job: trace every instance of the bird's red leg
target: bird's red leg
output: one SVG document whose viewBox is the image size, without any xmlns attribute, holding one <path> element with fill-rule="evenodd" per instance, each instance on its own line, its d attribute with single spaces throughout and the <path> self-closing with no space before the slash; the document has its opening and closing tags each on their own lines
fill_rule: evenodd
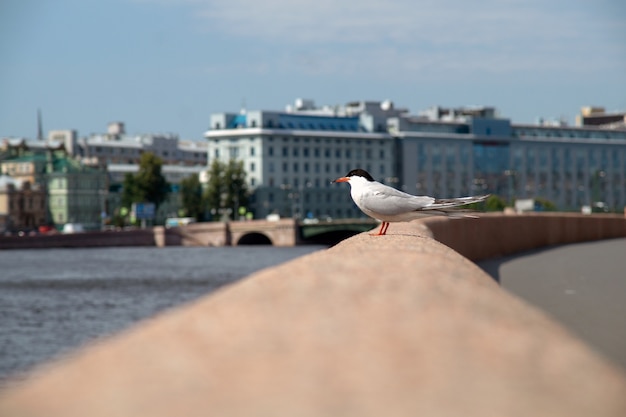
<svg viewBox="0 0 626 417">
<path fill-rule="evenodd" d="M 386 233 L 387 228 L 389 225 L 389 223 L 387 222 L 382 222 L 378 233 L 374 234 L 370 234 L 373 236 L 378 236 L 385 235 Z"/>
<path fill-rule="evenodd" d="M 371 233 L 370 235 L 374 236 L 378 236 L 385 235 L 389 224 L 388 222 L 382 222 L 378 233 Z"/>
</svg>

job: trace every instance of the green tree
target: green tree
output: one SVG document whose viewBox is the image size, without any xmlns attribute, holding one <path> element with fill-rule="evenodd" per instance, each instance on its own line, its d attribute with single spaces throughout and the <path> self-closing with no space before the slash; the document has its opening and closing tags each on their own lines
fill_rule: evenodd
<svg viewBox="0 0 626 417">
<path fill-rule="evenodd" d="M 202 187 L 200 183 L 198 174 L 194 174 L 181 181 L 181 186 L 182 204 L 187 216 L 196 218 L 199 221 L 204 220 L 205 208 L 205 198 L 203 198 Z"/>
<path fill-rule="evenodd" d="M 169 192 L 169 185 L 161 172 L 162 164 L 162 160 L 151 153 L 147 152 L 142 154 L 138 173 L 134 175 L 126 173 L 123 185 L 122 198 L 122 206 L 128 208 L 134 203 L 147 202 L 154 203 L 157 208 L 166 199 Z"/>
<path fill-rule="evenodd" d="M 137 187 L 135 177 L 132 173 L 126 173 L 124 179 L 122 188 L 122 192 L 121 203 L 122 207 L 130 208 L 133 202 L 137 202 L 136 197 L 137 193 Z"/>
<path fill-rule="evenodd" d="M 209 178 L 206 195 L 205 196 L 207 208 L 211 211 L 214 220 L 219 220 L 225 214 L 232 219 L 236 218 L 239 208 L 248 206 L 249 196 L 246 180 L 246 175 L 242 161 L 231 160 L 227 163 L 223 163 L 218 160 L 214 160 L 210 165 L 208 174 Z"/>
<path fill-rule="evenodd" d="M 467 205 L 464 207 L 471 210 L 482 211 L 503 211 L 506 206 L 506 201 L 502 198 L 496 195 L 492 194 L 484 201 Z"/>
<path fill-rule="evenodd" d="M 506 201 L 502 198 L 496 195 L 491 194 L 485 201 L 485 210 L 488 211 L 502 211 L 505 209 L 506 205 Z"/>
<path fill-rule="evenodd" d="M 165 201 L 170 190 L 169 185 L 162 173 L 162 167 L 163 163 L 162 159 L 150 152 L 146 152 L 141 155 L 139 170 L 135 177 L 137 194 L 136 195 L 139 200 L 134 202 L 147 202 L 154 203 L 157 208 Z"/>
<path fill-rule="evenodd" d="M 226 166 L 224 180 L 226 192 L 224 204 L 224 207 L 229 210 L 231 219 L 237 218 L 239 209 L 248 205 L 249 194 L 246 181 L 246 174 L 244 168 L 243 161 L 230 160 Z"/>
<path fill-rule="evenodd" d="M 224 172 L 223 164 L 219 160 L 214 159 L 209 168 L 207 190 L 205 196 L 206 205 L 212 216 L 212 220 L 216 221 L 220 221 L 220 215 L 219 213 L 222 208 L 222 197 L 225 192 L 222 176 Z"/>
<path fill-rule="evenodd" d="M 538 197 L 536 198 L 535 199 L 535 204 L 540 210 L 545 211 L 556 211 L 557 209 L 556 205 L 551 201 L 547 199 L 539 197 Z"/>
</svg>

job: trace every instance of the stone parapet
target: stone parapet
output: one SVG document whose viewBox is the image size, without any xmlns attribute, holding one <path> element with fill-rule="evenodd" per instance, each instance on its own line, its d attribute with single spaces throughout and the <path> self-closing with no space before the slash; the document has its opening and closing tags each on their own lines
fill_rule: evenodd
<svg viewBox="0 0 626 417">
<path fill-rule="evenodd" d="M 221 246 L 230 245 L 230 237 L 228 229 L 228 224 L 223 222 L 204 222 L 200 223 L 193 223 L 183 227 L 171 228 L 166 230 L 167 240 L 167 246 L 174 246 L 178 245 L 187 246 Z"/>
<path fill-rule="evenodd" d="M 426 228 L 422 230 L 438 241 L 452 248 L 464 256 L 474 261 L 496 258 L 551 245 L 567 244 L 604 239 L 626 237 L 626 216 L 602 214 L 594 215 L 585 215 L 573 213 L 538 213 L 504 215 L 500 213 L 493 214 L 481 214 L 479 218 L 465 218 L 453 219 L 441 217 L 432 217 L 419 221 Z"/>
<path fill-rule="evenodd" d="M 388 236 L 358 235 L 330 248 L 255 274 L 191 304 L 170 311 L 110 339 L 98 342 L 64 359 L 36 370 L 33 375 L 0 394 L 0 415 L 16 417 L 131 416 L 389 416 L 626 416 L 626 380 L 617 368 L 594 354 L 589 348 L 543 314 L 506 292 L 472 262 L 428 236 L 420 222 L 392 225 Z M 489 232 L 479 227 L 471 234 L 473 241 L 486 239 Z"/>
</svg>

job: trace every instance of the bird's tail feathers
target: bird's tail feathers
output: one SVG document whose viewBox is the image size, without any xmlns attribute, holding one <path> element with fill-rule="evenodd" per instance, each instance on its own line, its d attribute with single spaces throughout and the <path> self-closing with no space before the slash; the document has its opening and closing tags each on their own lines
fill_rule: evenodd
<svg viewBox="0 0 626 417">
<path fill-rule="evenodd" d="M 478 218 L 478 216 L 472 213 L 477 213 L 477 211 L 468 209 L 446 208 L 439 209 L 425 210 L 429 215 L 444 216 L 454 219 L 467 218 Z"/>
<path fill-rule="evenodd" d="M 479 202 L 483 201 L 489 197 L 489 193 L 488 195 L 476 196 L 472 196 L 456 198 L 444 199 L 435 199 L 434 203 L 427 207 L 428 209 L 432 209 L 434 210 L 446 208 L 456 207 Z"/>
<path fill-rule="evenodd" d="M 489 197 L 489 195 L 484 195 L 480 196 L 473 196 L 456 198 L 446 199 L 436 199 L 434 203 L 422 209 L 430 214 L 446 216 L 450 218 L 478 218 L 478 216 L 471 213 L 477 213 L 477 210 L 467 209 L 459 209 L 458 207 L 483 201 Z"/>
</svg>

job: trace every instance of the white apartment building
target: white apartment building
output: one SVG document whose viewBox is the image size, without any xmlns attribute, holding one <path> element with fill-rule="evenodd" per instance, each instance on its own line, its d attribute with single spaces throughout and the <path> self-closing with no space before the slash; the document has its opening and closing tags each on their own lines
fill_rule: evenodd
<svg viewBox="0 0 626 417">
<path fill-rule="evenodd" d="M 251 209 L 258 219 L 273 213 L 288 217 L 358 217 L 363 216 L 351 201 L 347 187 L 330 183 L 334 179 L 344 175 L 351 170 L 359 167 L 367 170 L 382 182 L 395 182 L 395 140 L 386 130 L 386 118 L 404 112 L 394 109 L 392 103 L 364 102 L 350 103 L 344 107 L 316 108 L 310 100 L 297 100 L 295 105 L 284 111 L 243 111 L 239 114 L 221 113 L 211 115 L 210 130 L 205 133 L 208 143 L 208 165 L 214 158 L 226 162 L 231 159 L 242 160 L 247 173 L 248 184 L 254 192 Z"/>
</svg>

